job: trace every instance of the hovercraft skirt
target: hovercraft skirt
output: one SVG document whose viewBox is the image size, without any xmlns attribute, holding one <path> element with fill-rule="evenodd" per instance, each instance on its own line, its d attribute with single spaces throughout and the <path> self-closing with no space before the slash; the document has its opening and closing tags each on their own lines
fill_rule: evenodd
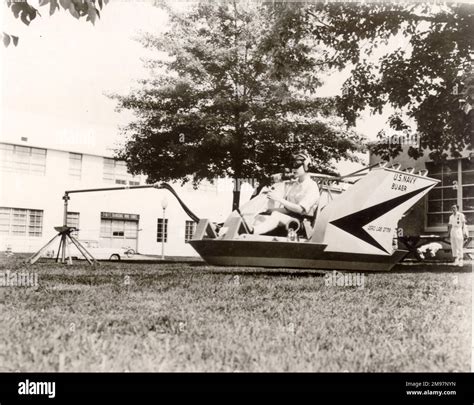
<svg viewBox="0 0 474 405">
<path fill-rule="evenodd" d="M 364 271 L 388 271 L 405 257 L 409 253 L 404 250 L 397 250 L 391 255 L 375 255 L 324 251 L 326 245 L 304 242 L 257 241 L 201 239 L 189 241 L 193 247 L 208 264 L 222 266 L 276 267 L 281 268 L 322 269 Z"/>
</svg>

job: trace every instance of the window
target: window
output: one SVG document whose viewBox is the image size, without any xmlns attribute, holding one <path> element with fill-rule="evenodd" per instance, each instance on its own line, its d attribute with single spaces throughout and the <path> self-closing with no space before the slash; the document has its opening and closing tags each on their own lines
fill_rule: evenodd
<svg viewBox="0 0 474 405">
<path fill-rule="evenodd" d="M 77 212 L 68 212 L 67 215 L 67 226 L 77 228 L 75 229 L 79 229 L 79 222 L 80 214 Z M 72 235 L 77 237 L 78 235 L 78 231 L 74 231 L 73 230 Z"/>
<path fill-rule="evenodd" d="M 11 234 L 18 236 L 26 235 L 27 225 L 27 210 L 19 209 L 12 209 L 11 226 Z"/>
<path fill-rule="evenodd" d="M 42 149 L 16 145 L 0 143 L 0 168 L 5 171 L 12 171 L 17 173 L 21 173 L 39 175 L 44 175 L 46 166 L 46 149 Z"/>
<path fill-rule="evenodd" d="M 73 153 L 69 153 L 69 175 L 76 178 L 80 179 L 81 177 L 82 165 L 82 154 Z"/>
<path fill-rule="evenodd" d="M 468 224 L 474 224 L 474 162 L 467 159 L 456 159 L 447 161 L 443 164 L 436 164 L 432 162 L 427 162 L 426 166 L 429 171 L 429 176 L 440 180 L 440 183 L 428 193 L 427 202 L 427 227 L 446 227 L 448 223 L 452 205 L 458 204 L 461 210 L 465 213 Z"/>
<path fill-rule="evenodd" d="M 114 159 L 104 158 L 104 162 L 103 179 L 106 182 L 110 183 L 114 181 L 115 177 L 115 163 Z"/>
<path fill-rule="evenodd" d="M 192 239 L 196 229 L 196 222 L 188 220 L 185 223 L 185 242 L 187 242 Z"/>
<path fill-rule="evenodd" d="M 138 221 L 126 221 L 128 220 L 124 221 L 124 227 L 123 234 L 126 239 L 136 239 L 138 234 Z"/>
<path fill-rule="evenodd" d="M 43 215 L 43 211 L 35 210 L 28 210 L 28 235 L 30 236 L 41 237 L 42 235 L 42 227 Z"/>
<path fill-rule="evenodd" d="M 104 167 L 103 178 L 104 182 L 108 183 L 112 183 L 124 185 L 139 185 L 140 183 L 138 176 L 132 176 L 127 170 L 126 162 L 112 159 L 110 158 L 104 158 Z"/>
<path fill-rule="evenodd" d="M 10 233 L 10 223 L 11 209 L 9 208 L 2 208 L 4 207 L 0 208 L 0 234 L 7 235 Z"/>
<path fill-rule="evenodd" d="M 77 212 L 68 212 L 67 215 L 67 226 L 77 228 L 79 228 L 79 220 L 80 214 Z"/>
<path fill-rule="evenodd" d="M 462 159 L 461 164 L 461 168 L 462 200 L 462 204 L 459 204 L 462 210 L 466 217 L 467 224 L 474 224 L 474 159 Z"/>
<path fill-rule="evenodd" d="M 101 238 L 124 239 L 137 239 L 138 235 L 138 231 L 139 215 L 132 214 L 101 212 L 101 223 L 100 236 Z"/>
<path fill-rule="evenodd" d="M 162 218 L 158 218 L 157 223 L 157 242 L 167 242 L 167 241 L 168 221 L 169 220 L 165 218 L 164 223 Z"/>
<path fill-rule="evenodd" d="M 19 236 L 41 237 L 42 233 L 43 211 L 41 210 L 22 209 L 14 208 L 0 207 L 0 234 L 6 235 Z"/>
</svg>

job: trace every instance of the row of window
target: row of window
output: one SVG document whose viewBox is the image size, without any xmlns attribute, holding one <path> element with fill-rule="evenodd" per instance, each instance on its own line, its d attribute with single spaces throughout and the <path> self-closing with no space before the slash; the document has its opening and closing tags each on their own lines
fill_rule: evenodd
<svg viewBox="0 0 474 405">
<path fill-rule="evenodd" d="M 0 234 L 12 236 L 20 236 L 41 237 L 43 229 L 43 211 L 41 210 L 10 208 L 6 207 L 0 207 Z M 135 214 L 127 214 L 102 212 L 101 217 L 100 238 L 138 239 L 138 230 L 139 216 Z M 160 217 L 157 221 L 157 242 L 167 242 L 168 236 L 168 219 L 164 220 Z M 76 212 L 68 212 L 67 217 L 67 225 L 74 228 L 80 229 L 80 213 Z M 196 228 L 196 223 L 193 221 L 185 221 L 185 242 L 191 240 Z"/>
<path fill-rule="evenodd" d="M 45 149 L 2 143 L 0 143 L 0 169 L 6 171 L 44 176 L 46 172 L 46 166 L 47 150 Z M 136 186 L 141 184 L 139 178 L 128 173 L 125 161 L 119 161 L 109 158 L 103 158 L 103 181 L 107 183 Z M 69 159 L 68 174 L 73 178 L 80 179 L 82 175 L 82 166 L 83 154 L 69 152 Z"/>
<path fill-rule="evenodd" d="M 167 242 L 168 234 L 168 219 L 158 218 L 157 223 L 157 242 Z M 196 229 L 196 222 L 189 220 L 185 221 L 185 243 L 192 239 Z"/>
<path fill-rule="evenodd" d="M 23 236 L 38 237 L 42 236 L 43 210 L 37 210 L 23 209 L 0 207 L 0 234 L 3 234 L 17 236 Z"/>
<path fill-rule="evenodd" d="M 23 173 L 41 175 L 45 175 L 46 161 L 46 149 L 34 148 L 17 145 L 15 145 L 0 143 L 0 168 L 4 171 L 13 171 L 17 173 Z"/>
<path fill-rule="evenodd" d="M 448 223 L 452 205 L 457 203 L 465 215 L 468 224 L 474 224 L 474 160 L 466 159 L 460 159 L 456 160 L 450 160 L 443 164 L 436 164 L 427 161 L 426 166 L 430 177 L 440 180 L 440 183 L 428 193 L 427 208 L 427 227 L 445 227 Z"/>
<path fill-rule="evenodd" d="M 139 178 L 128 173 L 127 169 L 126 162 L 113 159 L 109 158 L 104 158 L 103 174 L 103 178 L 104 182 L 109 183 L 113 183 L 118 184 L 135 186 L 140 184 Z"/>
</svg>

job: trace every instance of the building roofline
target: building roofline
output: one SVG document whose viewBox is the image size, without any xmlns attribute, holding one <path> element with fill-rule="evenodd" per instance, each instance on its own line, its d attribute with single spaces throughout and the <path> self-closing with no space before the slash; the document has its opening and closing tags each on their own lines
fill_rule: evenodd
<svg viewBox="0 0 474 405">
<path fill-rule="evenodd" d="M 110 158 L 114 158 L 113 154 L 112 153 L 109 155 L 96 153 L 86 152 L 78 150 L 68 149 L 62 149 L 55 147 L 50 147 L 27 143 L 21 143 L 5 140 L 0 140 L 0 144 L 7 144 L 16 146 L 20 146 L 36 148 L 40 149 L 51 150 L 68 153 L 72 153 L 101 157 Z"/>
</svg>

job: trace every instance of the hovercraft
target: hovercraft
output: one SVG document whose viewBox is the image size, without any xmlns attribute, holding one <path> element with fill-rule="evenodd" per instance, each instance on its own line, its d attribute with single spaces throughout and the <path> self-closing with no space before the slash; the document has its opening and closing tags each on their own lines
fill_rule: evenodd
<svg viewBox="0 0 474 405">
<path fill-rule="evenodd" d="M 209 265 L 335 270 L 370 271 L 388 271 L 404 259 L 409 251 L 397 248 L 397 223 L 407 211 L 440 181 L 427 176 L 426 170 L 416 172 L 412 169 L 400 170 L 400 164 L 389 166 L 384 162 L 341 177 L 312 173 L 310 177 L 318 183 L 320 194 L 319 204 L 314 217 L 296 221 L 281 234 L 254 235 L 248 232 L 248 224 L 254 215 L 265 210 L 265 205 L 269 203 L 264 191 L 229 215 L 221 229 L 225 229 L 225 234 L 209 219 L 200 219 L 190 244 Z"/>
</svg>

